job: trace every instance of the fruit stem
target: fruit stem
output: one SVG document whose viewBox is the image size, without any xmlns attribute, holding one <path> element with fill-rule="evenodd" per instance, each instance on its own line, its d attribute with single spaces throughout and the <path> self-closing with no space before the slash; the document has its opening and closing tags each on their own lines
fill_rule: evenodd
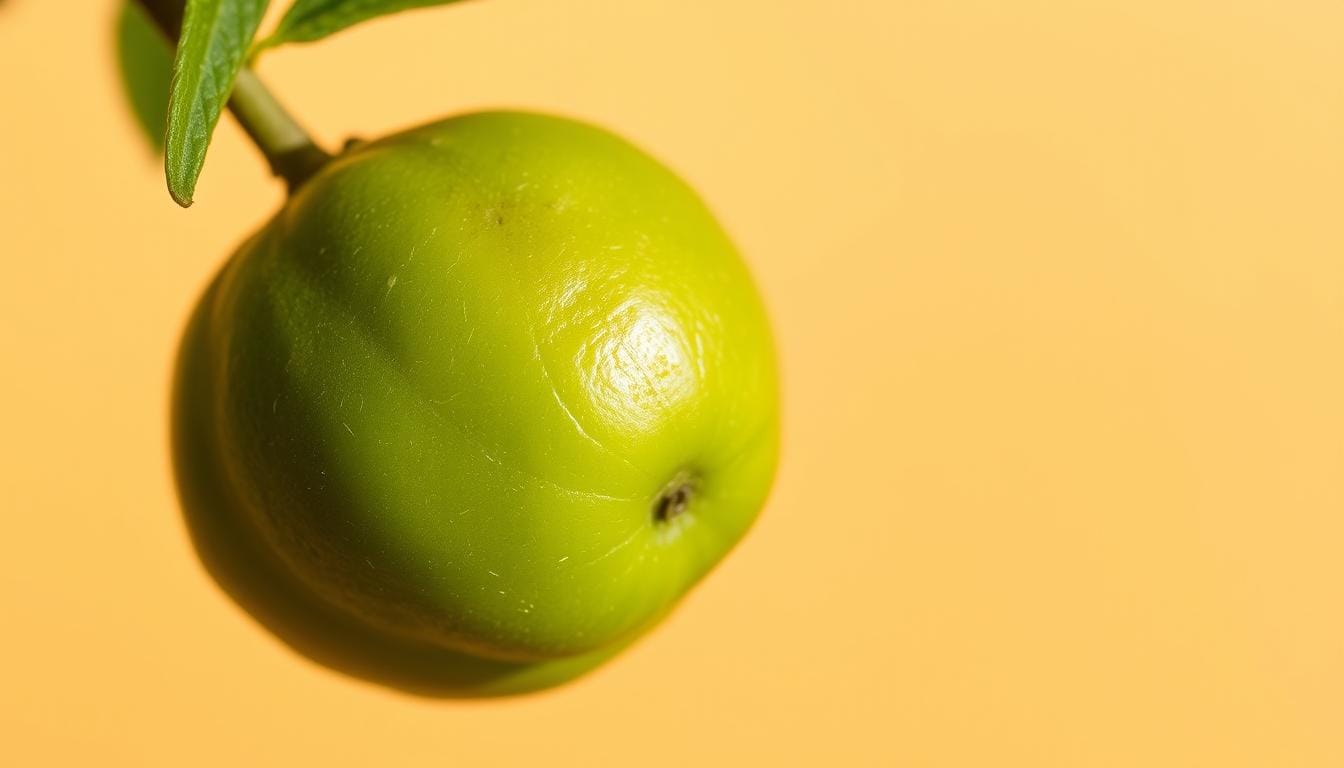
<svg viewBox="0 0 1344 768">
<path fill-rule="evenodd" d="M 275 97 L 251 69 L 245 67 L 238 72 L 229 102 L 230 110 L 240 125 L 267 159 L 274 174 L 285 180 L 291 192 L 309 178 L 332 157 L 317 145 L 312 138 Z"/>
<path fill-rule="evenodd" d="M 309 178 L 331 158 L 284 107 L 250 68 L 245 66 L 238 72 L 228 104 L 231 113 L 268 162 L 273 173 L 285 180 L 291 192 Z M 175 48 L 179 37 L 185 4 L 184 0 L 137 0 Z"/>
</svg>

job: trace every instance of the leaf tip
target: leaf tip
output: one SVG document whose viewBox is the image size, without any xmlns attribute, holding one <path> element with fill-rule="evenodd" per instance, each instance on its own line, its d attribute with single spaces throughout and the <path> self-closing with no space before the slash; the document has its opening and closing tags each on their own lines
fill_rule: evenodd
<svg viewBox="0 0 1344 768">
<path fill-rule="evenodd" d="M 168 190 L 171 197 L 176 204 L 185 209 L 191 207 L 194 201 L 193 199 L 192 190 L 179 190 L 170 185 Z"/>
</svg>

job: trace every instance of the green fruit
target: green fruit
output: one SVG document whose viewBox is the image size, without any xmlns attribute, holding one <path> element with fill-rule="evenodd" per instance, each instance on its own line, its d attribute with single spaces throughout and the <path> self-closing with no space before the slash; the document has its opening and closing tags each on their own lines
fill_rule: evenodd
<svg viewBox="0 0 1344 768">
<path fill-rule="evenodd" d="M 516 668 L 558 668 L 547 684 L 610 655 L 656 621 L 742 537 L 765 500 L 777 457 L 776 368 L 765 313 L 747 271 L 725 234 L 693 191 L 659 163 L 605 131 L 563 119 L 518 113 L 483 113 L 446 120 L 353 148 L 301 186 L 277 216 L 235 254 L 206 300 L 198 352 L 213 384 L 200 405 L 219 473 L 252 533 L 316 596 L 379 632 Z"/>
</svg>

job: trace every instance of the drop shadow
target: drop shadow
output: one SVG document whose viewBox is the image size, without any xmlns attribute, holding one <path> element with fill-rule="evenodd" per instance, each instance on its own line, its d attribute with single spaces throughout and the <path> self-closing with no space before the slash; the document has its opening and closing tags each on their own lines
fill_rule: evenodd
<svg viewBox="0 0 1344 768">
<path fill-rule="evenodd" d="M 299 655 L 344 674 L 418 696 L 438 698 L 484 698 L 526 693 L 560 685 L 589 671 L 620 651 L 621 647 L 586 656 L 529 664 L 481 659 L 422 642 L 383 633 L 318 597 L 300 581 L 256 533 L 220 473 L 211 411 L 214 379 L 209 353 L 209 311 L 219 283 L 218 275 L 197 302 L 183 335 L 173 379 L 171 409 L 171 445 L 176 484 L 183 516 L 193 547 L 210 577 L 249 615 Z"/>
</svg>

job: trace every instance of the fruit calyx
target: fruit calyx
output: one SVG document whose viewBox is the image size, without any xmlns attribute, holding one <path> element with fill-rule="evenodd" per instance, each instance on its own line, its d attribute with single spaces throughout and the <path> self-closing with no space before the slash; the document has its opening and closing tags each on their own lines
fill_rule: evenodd
<svg viewBox="0 0 1344 768">
<path fill-rule="evenodd" d="M 670 523 L 688 510 L 697 491 L 695 479 L 690 473 L 683 472 L 678 474 L 659 494 L 654 501 L 652 511 L 654 524 L 665 525 Z"/>
</svg>

